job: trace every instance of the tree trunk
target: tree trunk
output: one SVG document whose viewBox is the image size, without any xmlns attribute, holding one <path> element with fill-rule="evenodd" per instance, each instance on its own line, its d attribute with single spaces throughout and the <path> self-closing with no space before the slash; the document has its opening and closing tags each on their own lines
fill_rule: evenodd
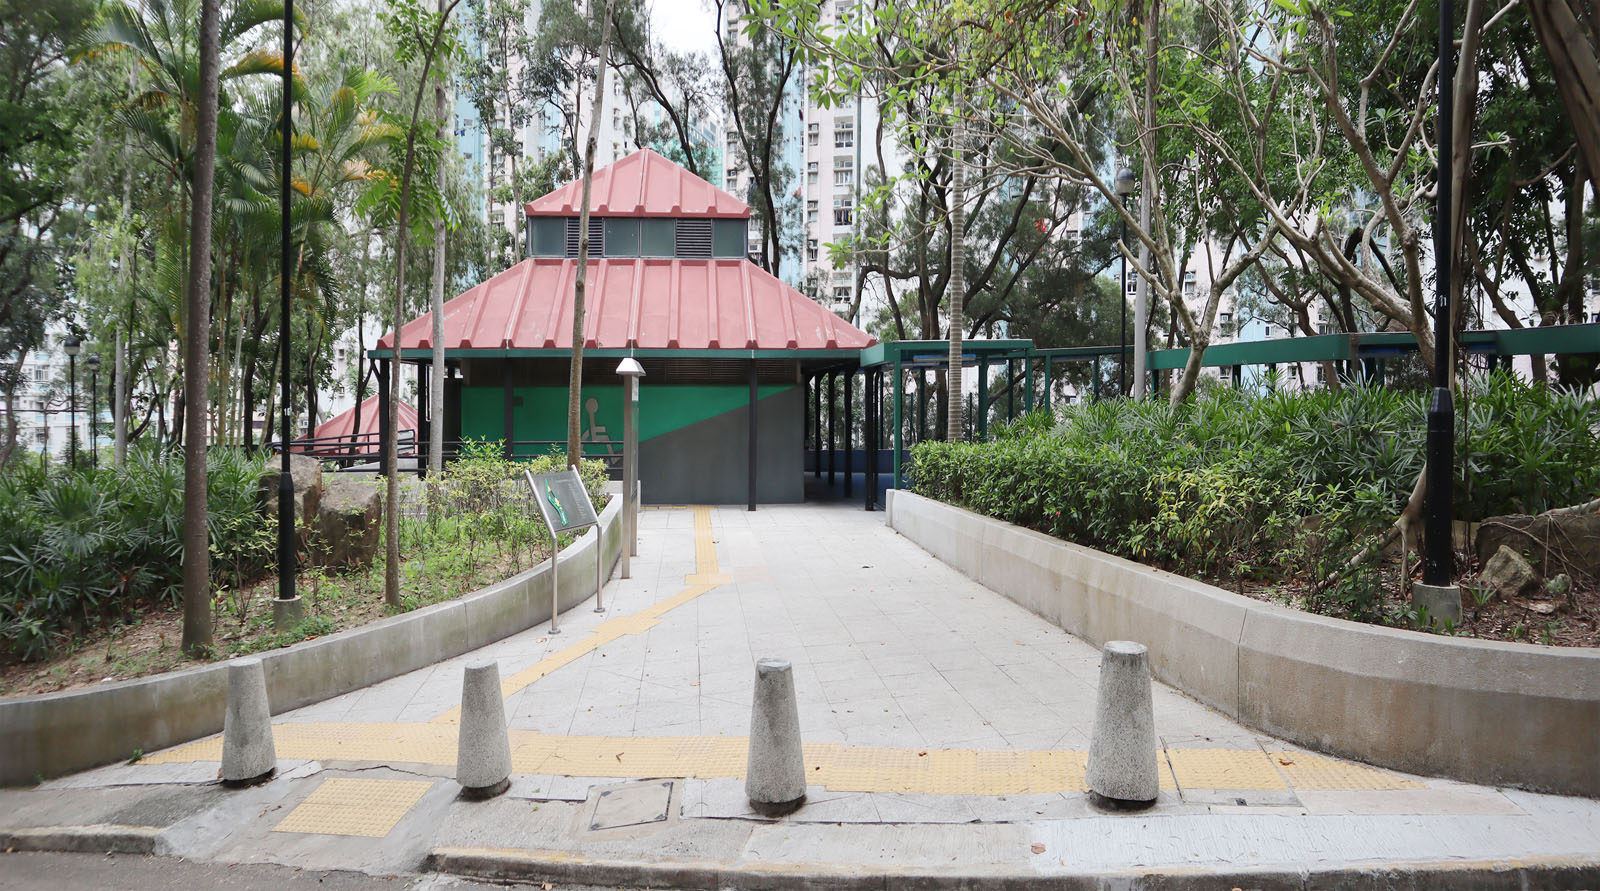
<svg viewBox="0 0 1600 891">
<path fill-rule="evenodd" d="M 1529 17 L 1551 63 L 1555 84 L 1575 134 L 1581 160 L 1595 186 L 1596 199 L 1600 201 L 1600 11 L 1595 0 L 1530 0 L 1528 7 Z"/>
<path fill-rule="evenodd" d="M 582 459 L 580 419 L 581 405 L 581 377 L 584 337 L 585 298 L 589 241 L 589 207 L 598 129 L 600 125 L 609 51 L 611 24 L 615 0 L 607 0 L 602 23 L 590 124 L 584 150 L 579 228 L 579 246 L 574 288 L 574 309 L 569 384 L 567 439 L 567 462 L 570 467 L 580 464 Z"/>
<path fill-rule="evenodd" d="M 6 414 L 4 432 L 0 436 L 0 469 L 6 466 L 15 450 L 17 433 L 17 417 L 15 399 L 15 393 L 20 381 L 21 368 L 29 352 L 26 348 L 19 350 L 6 379 L 12 383 L 5 392 Z"/>
<path fill-rule="evenodd" d="M 946 397 L 946 440 L 950 442 L 964 441 L 962 339 L 964 325 L 965 259 L 965 177 L 963 153 L 963 125 L 964 103 L 957 99 L 952 158 L 952 180 L 950 254 L 950 306 L 948 366 Z"/>
<path fill-rule="evenodd" d="M 183 603 L 182 650 L 191 657 L 204 654 L 212 645 L 209 546 L 207 526 L 206 419 L 209 330 L 210 261 L 212 226 L 212 198 L 217 135 L 219 10 L 217 0 L 202 0 L 199 45 L 200 96 L 197 114 L 189 252 L 190 258 L 186 302 L 187 320 L 184 356 L 185 434 L 185 478 L 183 548 Z"/>
</svg>

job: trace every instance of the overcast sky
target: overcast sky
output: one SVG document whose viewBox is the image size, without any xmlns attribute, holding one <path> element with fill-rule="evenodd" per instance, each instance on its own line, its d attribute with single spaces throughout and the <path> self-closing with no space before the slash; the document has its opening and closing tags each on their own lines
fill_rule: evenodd
<svg viewBox="0 0 1600 891">
<path fill-rule="evenodd" d="M 710 52 L 715 50 L 715 18 L 708 0 L 650 0 L 652 20 L 659 38 L 668 48 L 679 51 L 696 50 Z"/>
</svg>

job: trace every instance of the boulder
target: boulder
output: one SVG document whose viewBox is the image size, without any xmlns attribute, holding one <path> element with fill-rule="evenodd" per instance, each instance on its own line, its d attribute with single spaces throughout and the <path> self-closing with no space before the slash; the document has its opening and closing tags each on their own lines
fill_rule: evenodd
<svg viewBox="0 0 1600 891">
<path fill-rule="evenodd" d="M 291 454 L 291 473 L 294 495 L 294 520 L 297 531 L 298 547 L 303 551 L 307 547 L 311 524 L 318 516 L 320 501 L 323 485 L 323 475 L 320 463 L 315 459 L 307 456 Z M 274 455 L 260 481 L 260 492 L 263 510 L 269 522 L 275 530 L 278 514 L 279 459 Z"/>
<path fill-rule="evenodd" d="M 331 476 L 320 498 L 316 527 L 318 534 L 317 559 L 320 565 L 337 568 L 369 565 L 379 548 L 382 523 L 382 505 L 381 490 L 373 484 L 371 478 L 336 474 Z"/>
<path fill-rule="evenodd" d="M 1593 578 L 1600 577 L 1600 513 L 1547 513 L 1537 515 L 1506 515 L 1484 519 L 1478 531 L 1475 551 L 1485 566 L 1503 545 L 1526 557 L 1533 569 L 1542 576 L 1551 576 L 1564 572 L 1578 577 Z"/>
<path fill-rule="evenodd" d="M 1506 598 L 1520 597 L 1539 590 L 1541 586 L 1540 576 L 1522 556 L 1503 544 L 1499 549 L 1483 566 L 1480 576 L 1481 581 Z"/>
</svg>

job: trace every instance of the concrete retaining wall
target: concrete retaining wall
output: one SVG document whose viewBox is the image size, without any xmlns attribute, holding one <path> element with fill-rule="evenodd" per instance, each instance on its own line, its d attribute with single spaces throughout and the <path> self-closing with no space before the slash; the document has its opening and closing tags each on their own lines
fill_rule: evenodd
<svg viewBox="0 0 1600 891">
<path fill-rule="evenodd" d="M 68 692 L 0 699 L 0 785 L 18 785 L 129 758 L 135 750 L 150 752 L 221 731 L 226 697 L 226 661 L 195 668 Z M 263 654 L 269 699 L 275 714 L 352 691 L 461 654 L 550 619 L 550 564 L 547 560 L 532 569 L 460 598 Z M 595 531 L 591 530 L 560 554 L 559 605 L 563 612 L 593 596 L 595 588 Z M 601 513 L 600 539 L 606 576 L 613 573 L 621 548 L 620 498 L 614 497 Z"/>
<path fill-rule="evenodd" d="M 891 490 L 886 504 L 891 527 L 963 573 L 1092 644 L 1121 638 L 1146 643 L 1156 677 L 1250 726 L 1315 749 L 1409 772 L 1565 794 L 1600 796 L 1600 649 L 1550 647 L 1446 637 L 1327 618 L 1255 600 L 909 493 Z"/>
</svg>

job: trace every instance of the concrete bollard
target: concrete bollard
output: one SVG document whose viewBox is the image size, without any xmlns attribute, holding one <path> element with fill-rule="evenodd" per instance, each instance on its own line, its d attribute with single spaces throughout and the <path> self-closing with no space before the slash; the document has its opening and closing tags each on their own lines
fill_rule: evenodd
<svg viewBox="0 0 1600 891">
<path fill-rule="evenodd" d="M 1147 646 L 1129 641 L 1110 641 L 1104 646 L 1100 672 L 1096 713 L 1087 765 L 1087 781 L 1092 799 L 1098 804 L 1121 809 L 1135 809 L 1153 805 L 1158 795 L 1159 784 L 1156 741 L 1153 718 L 1151 681 Z"/>
<path fill-rule="evenodd" d="M 806 780 L 801 744 L 797 704 L 790 661 L 766 658 L 758 661 L 753 698 L 746 778 L 746 793 L 752 809 L 765 816 L 781 816 L 797 809 L 804 803 Z"/>
<path fill-rule="evenodd" d="M 500 794 L 508 788 L 512 763 L 497 664 L 490 660 L 472 662 L 465 668 L 459 728 L 456 779 L 462 787 L 462 797 L 474 800 L 487 799 Z"/>
<path fill-rule="evenodd" d="M 223 748 L 220 776 L 226 786 L 244 786 L 270 779 L 276 771 L 276 756 L 262 662 L 256 658 L 242 658 L 228 662 Z"/>
</svg>

